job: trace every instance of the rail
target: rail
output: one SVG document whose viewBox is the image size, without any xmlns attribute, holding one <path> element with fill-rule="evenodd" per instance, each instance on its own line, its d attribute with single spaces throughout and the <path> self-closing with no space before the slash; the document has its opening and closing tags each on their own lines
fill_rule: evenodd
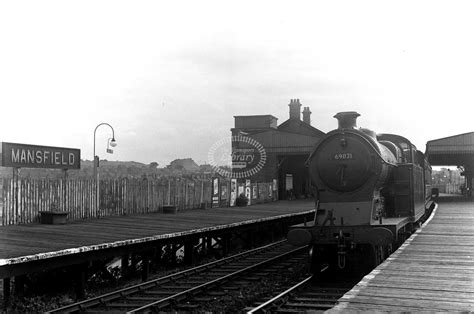
<svg viewBox="0 0 474 314">
<path fill-rule="evenodd" d="M 223 284 L 243 274 L 289 257 L 298 253 L 306 251 L 306 247 L 293 248 L 285 240 L 245 252 L 226 258 L 150 281 L 115 291 L 96 297 L 53 310 L 47 313 L 65 313 L 82 312 L 89 309 L 103 308 L 117 312 L 124 310 L 130 313 L 141 312 L 156 308 L 161 309 L 176 303 Z"/>
<path fill-rule="evenodd" d="M 313 275 L 311 275 L 297 284 L 292 287 L 281 293 L 275 297 L 267 301 L 246 313 L 251 314 L 261 312 L 265 312 L 265 311 L 273 306 L 279 301 L 288 296 L 288 295 L 301 287 L 306 284 L 313 279 Z"/>
</svg>

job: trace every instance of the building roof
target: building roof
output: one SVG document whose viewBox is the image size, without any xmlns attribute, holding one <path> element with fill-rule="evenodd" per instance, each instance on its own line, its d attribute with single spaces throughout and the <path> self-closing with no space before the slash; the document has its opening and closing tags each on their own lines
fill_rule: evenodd
<svg viewBox="0 0 474 314">
<path fill-rule="evenodd" d="M 234 116 L 234 118 L 238 118 L 245 117 L 245 118 L 250 117 L 272 117 L 270 118 L 279 119 L 274 116 L 269 114 L 265 114 L 267 115 L 238 115 Z"/>
<path fill-rule="evenodd" d="M 447 137 L 428 141 L 426 147 L 426 154 L 428 155 L 428 159 L 432 165 L 446 166 L 449 165 L 474 165 L 474 132 L 461 134 Z"/>
<path fill-rule="evenodd" d="M 278 126 L 278 131 L 282 131 L 284 132 L 302 134 L 312 136 L 316 136 L 320 137 L 324 135 L 325 135 L 325 133 L 307 123 L 302 121 L 298 119 L 289 119 L 284 122 Z"/>
<path fill-rule="evenodd" d="M 291 133 L 278 130 L 269 130 L 251 134 L 250 137 L 254 139 L 258 142 L 263 146 L 267 153 L 306 153 L 310 153 L 320 138 L 320 136 L 312 136 L 301 134 Z"/>
</svg>

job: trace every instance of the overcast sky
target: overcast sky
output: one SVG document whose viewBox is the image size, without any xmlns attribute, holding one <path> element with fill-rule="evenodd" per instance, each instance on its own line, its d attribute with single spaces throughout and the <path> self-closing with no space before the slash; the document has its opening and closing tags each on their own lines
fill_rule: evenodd
<svg viewBox="0 0 474 314">
<path fill-rule="evenodd" d="M 100 122 L 109 122 L 114 128 L 118 145 L 113 156 L 105 153 L 107 138 L 111 137 L 111 130 L 104 126 L 98 128 L 96 149 L 101 159 L 160 163 L 163 167 L 174 159 L 190 157 L 201 164 L 207 162 L 207 154 L 213 143 L 229 135 L 236 115 L 273 114 L 280 124 L 288 119 L 288 104 L 292 98 L 299 98 L 302 104 L 311 108 L 313 126 L 327 133 L 338 125 L 333 115 L 340 111 L 358 111 L 361 115 L 357 125 L 383 133 L 400 134 L 409 138 L 423 152 L 428 140 L 474 131 L 474 39 L 474 3 L 467 1 L 160 1 L 62 1 L 2 1 L 0 5 L 0 141 L 76 148 L 80 148 L 83 159 L 92 159 L 94 129 Z"/>
</svg>

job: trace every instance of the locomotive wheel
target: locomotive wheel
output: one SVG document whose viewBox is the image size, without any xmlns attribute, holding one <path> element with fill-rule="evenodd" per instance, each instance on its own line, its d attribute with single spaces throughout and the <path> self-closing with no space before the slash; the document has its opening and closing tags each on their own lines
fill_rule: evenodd
<svg viewBox="0 0 474 314">
<path fill-rule="evenodd" d="M 389 257 L 392 252 L 392 245 L 390 244 L 388 245 L 386 245 L 374 246 L 375 260 L 375 267 L 379 265 Z"/>
<path fill-rule="evenodd" d="M 377 246 L 374 246 L 375 256 L 375 265 L 377 266 L 382 263 L 385 258 L 384 249 L 384 247 L 379 245 L 375 245 Z"/>
</svg>

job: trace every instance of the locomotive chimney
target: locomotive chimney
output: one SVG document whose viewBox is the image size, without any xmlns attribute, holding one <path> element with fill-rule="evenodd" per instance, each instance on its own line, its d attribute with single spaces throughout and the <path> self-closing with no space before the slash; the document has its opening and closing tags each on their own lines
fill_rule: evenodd
<svg viewBox="0 0 474 314">
<path fill-rule="evenodd" d="M 356 122 L 357 118 L 361 115 L 354 111 L 350 111 L 348 112 L 340 112 L 335 115 L 334 118 L 338 119 L 338 129 L 354 129 L 357 127 Z"/>
<path fill-rule="evenodd" d="M 311 112 L 309 108 L 310 107 L 304 107 L 304 109 L 302 113 L 303 117 L 303 122 L 304 122 L 310 125 L 311 123 L 311 118 L 310 120 Z"/>
</svg>

